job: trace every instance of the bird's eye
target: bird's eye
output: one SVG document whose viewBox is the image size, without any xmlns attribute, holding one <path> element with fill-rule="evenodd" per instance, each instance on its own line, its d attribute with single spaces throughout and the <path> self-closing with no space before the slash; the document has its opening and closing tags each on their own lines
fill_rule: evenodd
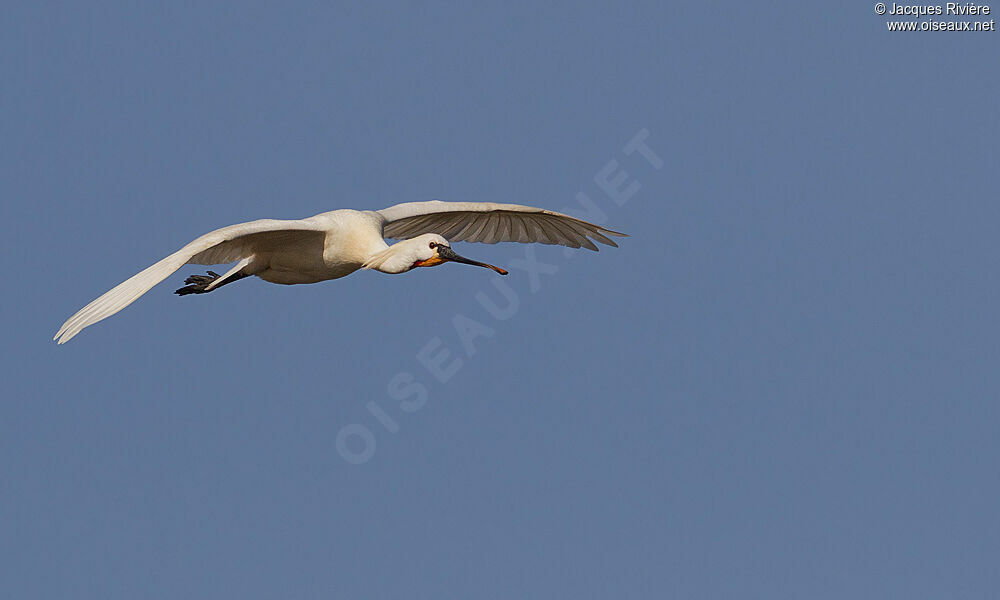
<svg viewBox="0 0 1000 600">
<path fill-rule="evenodd" d="M 429 244 L 429 248 L 434 249 L 437 245 L 437 243 L 433 241 L 432 240 Z"/>
</svg>

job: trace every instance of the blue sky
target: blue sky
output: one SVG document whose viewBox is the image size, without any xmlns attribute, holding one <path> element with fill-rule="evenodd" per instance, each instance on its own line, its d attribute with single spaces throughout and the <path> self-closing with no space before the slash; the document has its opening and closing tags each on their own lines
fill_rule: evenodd
<svg viewBox="0 0 1000 600">
<path fill-rule="evenodd" d="M 998 258 L 996 33 L 890 33 L 871 5 L 718 3 L 366 4 L 244 3 L 27 3 L 6 8 L 0 38 L 2 157 L 5 353 L 0 421 L 0 580 L 10 598 L 734 597 L 887 598 L 985 597 L 997 589 L 998 538 Z M 455 264 L 397 276 L 366 273 L 312 286 L 277 286 L 249 279 L 209 295 L 179 298 L 170 292 L 199 267 L 184 268 L 124 311 L 57 348 L 50 336 L 81 305 L 206 231 L 257 218 L 298 218 L 338 208 L 370 209 L 425 199 L 504 202 L 589 211 L 630 236 L 616 249 L 566 255 L 561 248 L 457 244 L 460 253 L 509 268 L 509 278 Z M 596 181 L 618 177 L 629 198 L 616 200 Z M 638 135 L 662 164 L 626 147 Z"/>
</svg>

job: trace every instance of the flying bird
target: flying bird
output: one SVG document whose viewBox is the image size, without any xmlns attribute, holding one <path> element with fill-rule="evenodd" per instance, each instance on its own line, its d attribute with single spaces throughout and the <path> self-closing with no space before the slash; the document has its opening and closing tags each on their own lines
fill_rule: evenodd
<svg viewBox="0 0 1000 600">
<path fill-rule="evenodd" d="M 376 211 L 341 209 L 298 220 L 264 219 L 223 227 L 202 236 L 103 294 L 70 317 L 52 338 L 62 345 L 83 329 L 117 313 L 186 264 L 209 265 L 236 263 L 222 276 L 213 271 L 188 277 L 175 294 L 183 295 L 207 293 L 251 275 L 276 284 L 305 284 L 340 278 L 364 268 L 391 274 L 408 272 L 413 269 L 455 262 L 487 268 L 505 276 L 508 272 L 496 266 L 464 258 L 453 251 L 450 242 L 511 242 L 553 244 L 598 251 L 594 241 L 617 247 L 610 237 L 627 235 L 560 213 L 516 204 L 429 201 L 404 203 Z M 389 246 L 385 239 L 403 240 Z"/>
</svg>

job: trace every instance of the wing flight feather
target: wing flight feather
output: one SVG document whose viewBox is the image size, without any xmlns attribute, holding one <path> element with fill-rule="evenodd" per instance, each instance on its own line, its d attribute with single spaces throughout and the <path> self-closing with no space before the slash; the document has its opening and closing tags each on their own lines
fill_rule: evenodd
<svg viewBox="0 0 1000 600">
<path fill-rule="evenodd" d="M 233 262 L 276 247 L 292 239 L 299 239 L 303 236 L 325 236 L 325 230 L 320 224 L 303 220 L 284 220 L 264 219 L 222 228 L 201 236 L 177 251 L 116 286 L 84 307 L 65 322 L 53 338 L 61 344 L 66 342 L 87 327 L 119 312 L 185 264 L 219 264 Z"/>
<path fill-rule="evenodd" d="M 594 241 L 611 246 L 618 246 L 609 236 L 623 236 L 627 235 L 568 215 L 528 206 L 512 204 L 476 203 L 430 201 L 399 204 L 377 212 L 384 218 L 383 237 L 394 239 L 407 239 L 427 233 L 437 233 L 449 240 L 486 243 L 511 242 L 553 244 L 576 248 L 583 247 L 597 251 Z"/>
</svg>

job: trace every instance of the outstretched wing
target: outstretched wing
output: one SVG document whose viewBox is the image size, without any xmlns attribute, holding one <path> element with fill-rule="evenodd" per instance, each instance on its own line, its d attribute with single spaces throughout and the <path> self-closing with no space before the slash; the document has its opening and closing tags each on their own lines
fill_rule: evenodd
<svg viewBox="0 0 1000 600">
<path fill-rule="evenodd" d="M 534 207 L 512 204 L 429 201 L 405 203 L 377 211 L 385 220 L 383 234 L 385 238 L 406 239 L 427 233 L 436 233 L 451 241 L 462 241 L 487 243 L 510 242 L 553 244 L 576 248 L 583 247 L 596 251 L 597 247 L 591 240 L 617 247 L 616 243 L 607 236 L 623 236 L 627 235 L 563 214 Z"/>
<path fill-rule="evenodd" d="M 201 236 L 177 251 L 116 286 L 84 307 L 65 322 L 53 338 L 60 344 L 65 343 L 86 327 L 102 320 L 120 311 L 185 264 L 216 264 L 232 262 L 248 258 L 290 242 L 301 241 L 304 237 L 325 236 L 325 228 L 309 220 L 285 220 L 263 219 L 222 228 Z"/>
</svg>

